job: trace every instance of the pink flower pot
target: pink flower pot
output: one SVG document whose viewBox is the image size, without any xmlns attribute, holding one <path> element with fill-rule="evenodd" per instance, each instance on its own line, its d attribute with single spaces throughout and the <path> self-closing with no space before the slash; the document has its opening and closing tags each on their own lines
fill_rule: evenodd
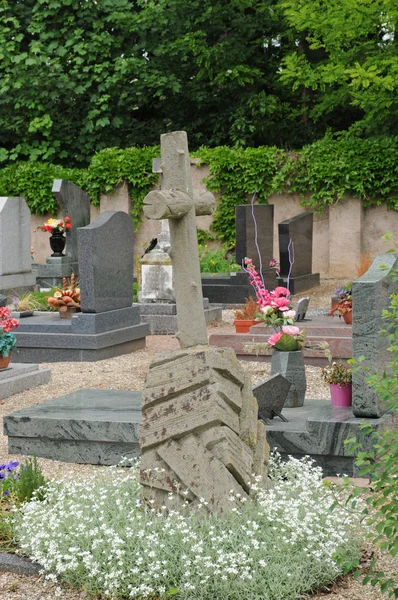
<svg viewBox="0 0 398 600">
<path fill-rule="evenodd" d="M 331 402 L 332 406 L 339 407 L 350 407 L 352 404 L 352 384 L 348 384 L 340 388 L 337 384 L 330 384 Z"/>
</svg>

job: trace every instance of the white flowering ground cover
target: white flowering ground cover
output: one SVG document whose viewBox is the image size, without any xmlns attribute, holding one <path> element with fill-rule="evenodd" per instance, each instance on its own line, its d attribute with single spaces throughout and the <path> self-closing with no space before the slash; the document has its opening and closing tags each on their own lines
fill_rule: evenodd
<svg viewBox="0 0 398 600">
<path fill-rule="evenodd" d="M 208 516 L 205 511 L 196 513 L 181 505 L 180 511 L 163 509 L 160 513 L 141 504 L 137 469 L 110 469 L 84 481 L 51 482 L 44 501 L 35 500 L 23 506 L 16 530 L 20 546 L 24 553 L 41 563 L 52 580 L 62 580 L 95 596 L 114 599 L 125 598 L 143 599 L 175 597 L 188 600 L 297 600 L 300 596 L 332 581 L 341 573 L 335 559 L 336 555 L 354 558 L 359 555 L 361 533 L 358 516 L 348 510 L 329 510 L 334 501 L 333 493 L 323 484 L 321 470 L 312 466 L 309 460 L 299 461 L 292 459 L 284 465 L 275 457 L 272 462 L 273 489 L 267 492 L 255 486 L 256 499 L 251 502 L 242 502 L 240 510 L 227 508 L 223 516 Z"/>
</svg>

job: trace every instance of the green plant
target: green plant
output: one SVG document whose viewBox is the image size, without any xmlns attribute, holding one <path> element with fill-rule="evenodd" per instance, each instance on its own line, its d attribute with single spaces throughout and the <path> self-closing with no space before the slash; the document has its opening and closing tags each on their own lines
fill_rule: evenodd
<svg viewBox="0 0 398 600">
<path fill-rule="evenodd" d="M 332 364 L 325 367 L 321 369 L 322 375 L 325 382 L 330 384 L 337 385 L 340 387 L 342 387 L 352 383 L 352 368 L 346 365 L 333 362 Z"/>
<path fill-rule="evenodd" d="M 32 292 L 29 294 L 32 305 L 36 305 L 35 306 L 34 310 L 43 311 L 54 311 L 54 308 L 48 304 L 48 298 L 55 294 L 57 288 L 51 287 L 48 291 Z M 21 296 L 22 302 L 25 297 Z"/>
<path fill-rule="evenodd" d="M 335 579 L 341 571 L 334 559 L 335 553 L 358 558 L 360 535 L 357 515 L 329 511 L 334 496 L 323 483 L 322 472 L 307 459 L 301 461 L 290 458 L 286 464 L 272 456 L 269 466 L 273 484 L 272 491 L 265 490 L 260 481 L 253 483 L 251 501 L 231 495 L 231 504 L 227 501 L 223 515 L 209 515 L 204 503 L 196 511 L 183 502 L 178 510 L 169 506 L 157 511 L 142 503 L 138 468 L 124 469 L 109 468 L 86 479 L 76 478 L 61 483 L 51 482 L 47 488 L 45 502 L 34 501 L 22 506 L 15 532 L 22 551 L 43 566 L 50 581 L 59 578 L 77 588 L 84 588 L 88 594 L 105 598 L 165 598 L 173 589 L 181 600 L 227 598 L 231 600 L 295 600 Z"/>
<path fill-rule="evenodd" d="M 222 250 L 208 250 L 206 245 L 203 246 L 199 244 L 200 271 L 204 273 L 226 273 L 239 271 L 240 269 L 239 265 L 226 257 L 226 253 Z"/>
<path fill-rule="evenodd" d="M 258 318 L 259 306 L 256 300 L 251 297 L 245 299 L 245 303 L 243 308 L 237 309 L 233 309 L 235 316 L 235 320 L 255 320 Z"/>
<path fill-rule="evenodd" d="M 27 458 L 22 465 L 17 461 L 11 461 L 7 464 L 0 465 L 0 503 L 5 500 L 15 502 L 20 505 L 31 500 L 34 495 L 39 499 L 43 499 L 44 495 L 44 487 L 47 481 L 43 474 L 35 456 L 32 458 Z"/>
<path fill-rule="evenodd" d="M 8 357 L 10 353 L 16 346 L 16 337 L 12 330 L 18 326 L 20 322 L 16 319 L 11 317 L 11 313 L 8 307 L 0 307 L 0 353 L 3 358 Z"/>
<path fill-rule="evenodd" d="M 363 516 L 370 530 L 369 537 L 377 545 L 393 557 L 398 556 L 398 429 L 394 426 L 388 430 L 375 431 L 371 425 L 364 424 L 361 431 L 373 441 L 371 450 L 365 449 L 353 438 L 346 442 L 351 452 L 357 454 L 355 461 L 359 471 L 358 475 L 370 478 L 371 482 L 367 490 L 366 507 L 363 512 Z M 398 291 L 398 267 L 390 275 L 394 291 L 391 293 L 389 307 L 383 311 L 382 316 L 385 322 L 385 328 L 379 333 L 387 339 L 391 360 L 382 373 L 368 372 L 366 382 L 371 386 L 385 406 L 386 411 L 390 411 L 394 424 L 398 415 Z M 369 583 L 373 586 L 377 586 L 390 597 L 398 598 L 398 586 L 395 577 L 389 577 L 377 568 L 376 560 L 372 560 L 363 580 L 364 585 Z M 355 369 L 364 369 L 361 363 L 365 357 L 361 357 L 356 364 Z M 359 565 L 359 562 L 346 564 L 345 570 Z M 355 489 L 351 497 L 354 501 L 361 490 Z M 392 234 L 386 234 L 385 239 L 392 240 Z M 398 245 L 394 244 L 394 250 L 398 250 Z M 357 570 L 356 575 L 360 574 L 362 570 Z"/>
</svg>

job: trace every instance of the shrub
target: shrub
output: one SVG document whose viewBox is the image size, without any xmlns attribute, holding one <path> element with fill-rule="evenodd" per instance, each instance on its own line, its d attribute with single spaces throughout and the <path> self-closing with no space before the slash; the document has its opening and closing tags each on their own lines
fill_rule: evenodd
<svg viewBox="0 0 398 600">
<path fill-rule="evenodd" d="M 43 565 L 52 581 L 61 578 L 72 586 L 83 587 L 89 594 L 115 598 L 163 598 L 172 593 L 185 600 L 207 600 L 214 597 L 223 600 L 295 600 L 301 595 L 334 580 L 340 571 L 334 559 L 335 553 L 358 556 L 357 517 L 347 512 L 329 510 L 333 500 L 332 492 L 323 485 L 321 469 L 313 467 L 310 460 L 299 461 L 292 458 L 286 465 L 275 459 L 270 462 L 275 487 L 268 493 L 257 484 L 253 488 L 254 502 L 241 502 L 241 509 L 227 507 L 223 515 L 204 515 L 183 506 L 177 511 L 164 508 L 160 513 L 141 504 L 138 470 L 107 469 L 85 481 L 72 480 L 60 483 L 50 482 L 44 503 L 35 500 L 23 506 L 16 533 L 22 550 Z"/>
<path fill-rule="evenodd" d="M 240 270 L 240 266 L 236 263 L 226 257 L 226 253 L 222 250 L 207 250 L 207 245 L 203 246 L 199 243 L 199 249 L 200 269 L 202 273 L 225 273 L 236 272 Z"/>
</svg>

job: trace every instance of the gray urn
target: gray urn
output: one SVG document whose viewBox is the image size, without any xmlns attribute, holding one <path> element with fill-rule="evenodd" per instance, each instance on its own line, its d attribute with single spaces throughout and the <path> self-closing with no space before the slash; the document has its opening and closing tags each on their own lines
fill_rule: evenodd
<svg viewBox="0 0 398 600">
<path fill-rule="evenodd" d="M 284 377 L 292 384 L 287 397 L 283 407 L 299 407 L 303 406 L 306 389 L 306 380 L 304 364 L 304 359 L 302 351 L 291 351 L 286 352 L 274 350 L 272 355 L 271 364 L 271 375 L 280 374 Z"/>
</svg>

